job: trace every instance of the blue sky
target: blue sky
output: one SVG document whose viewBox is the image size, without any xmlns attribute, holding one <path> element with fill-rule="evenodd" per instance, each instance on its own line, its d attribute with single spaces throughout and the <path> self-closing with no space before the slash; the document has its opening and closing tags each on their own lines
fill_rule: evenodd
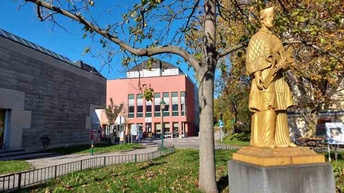
<svg viewBox="0 0 344 193">
<path fill-rule="evenodd" d="M 82 26 L 75 22 L 62 18 L 61 22 L 68 32 L 56 26 L 55 27 L 49 22 L 40 22 L 36 15 L 36 8 L 30 3 L 25 4 L 20 7 L 20 10 L 18 10 L 20 4 L 22 4 L 25 0 L 18 0 L 13 2 L 12 0 L 2 0 L 0 15 L 0 28 L 13 34 L 53 51 L 59 54 L 67 57 L 73 61 L 81 60 L 95 67 L 100 70 L 102 63 L 101 59 L 94 58 L 87 54 L 83 55 L 84 49 L 93 44 L 92 40 L 88 38 L 82 40 L 83 31 L 81 30 Z M 107 79 L 124 78 L 126 69 L 120 66 L 121 57 L 119 56 L 112 65 L 112 69 L 110 71 L 106 66 L 101 72 Z M 179 65 L 180 68 L 193 79 L 193 69 L 188 70 L 187 65 Z M 122 6 L 112 18 L 121 18 L 121 11 L 125 11 Z M 96 5 L 102 10 L 108 6 L 104 2 L 108 1 L 97 1 L 102 3 Z M 166 62 L 172 63 L 178 59 L 176 57 Z M 110 22 L 109 21 L 105 19 L 99 22 L 106 24 Z M 132 3 L 134 0 L 126 0 L 125 3 Z M 100 13 L 99 18 L 103 18 Z M 112 20 L 112 23 L 117 22 Z"/>
</svg>

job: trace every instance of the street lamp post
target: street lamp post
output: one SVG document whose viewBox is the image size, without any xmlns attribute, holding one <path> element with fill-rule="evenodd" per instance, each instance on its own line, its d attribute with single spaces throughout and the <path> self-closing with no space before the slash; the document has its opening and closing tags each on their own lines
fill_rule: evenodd
<svg viewBox="0 0 344 193">
<path fill-rule="evenodd" d="M 163 111 L 164 109 L 166 104 L 163 98 L 162 98 L 160 103 L 161 115 L 161 130 L 162 128 L 161 137 L 161 149 L 164 149 L 164 125 L 163 118 L 164 114 L 163 116 Z"/>
</svg>

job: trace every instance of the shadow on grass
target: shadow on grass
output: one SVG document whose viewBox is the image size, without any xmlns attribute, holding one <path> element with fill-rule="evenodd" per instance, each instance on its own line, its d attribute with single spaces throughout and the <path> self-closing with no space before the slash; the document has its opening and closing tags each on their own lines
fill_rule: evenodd
<svg viewBox="0 0 344 193">
<path fill-rule="evenodd" d="M 141 167 L 140 170 L 145 170 L 154 166 L 157 166 L 162 165 L 168 163 L 166 162 L 156 162 L 158 163 L 152 162 L 148 162 L 148 164 L 144 166 Z"/>
<path fill-rule="evenodd" d="M 140 144 L 136 143 L 116 144 L 102 143 L 101 143 L 94 144 L 94 146 L 93 152 L 96 153 L 116 152 L 129 151 L 136 149 L 142 148 L 146 148 L 146 147 Z M 53 152 L 57 153 L 61 155 L 74 154 L 86 154 L 91 153 L 91 145 L 89 144 L 84 144 L 86 145 L 82 145 L 63 147 L 55 148 L 47 150 L 49 152 Z"/>
<path fill-rule="evenodd" d="M 218 193 L 219 192 L 221 192 L 228 187 L 229 183 L 228 175 L 224 176 L 222 176 L 217 182 Z"/>
</svg>

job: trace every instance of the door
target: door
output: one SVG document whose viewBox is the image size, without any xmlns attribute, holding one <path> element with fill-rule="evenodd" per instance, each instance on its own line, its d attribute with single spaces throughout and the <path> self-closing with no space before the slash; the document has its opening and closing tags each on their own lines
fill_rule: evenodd
<svg viewBox="0 0 344 193">
<path fill-rule="evenodd" d="M 145 123 L 145 133 L 146 133 L 145 137 L 151 138 L 152 136 L 152 123 Z"/>
<path fill-rule="evenodd" d="M 0 109 L 0 149 L 3 149 L 4 148 L 5 134 L 5 118 L 6 110 L 2 109 Z"/>
</svg>

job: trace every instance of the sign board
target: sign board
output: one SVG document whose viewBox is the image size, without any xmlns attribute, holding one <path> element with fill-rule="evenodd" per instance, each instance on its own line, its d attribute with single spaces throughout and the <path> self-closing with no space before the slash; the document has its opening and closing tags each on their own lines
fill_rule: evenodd
<svg viewBox="0 0 344 193">
<path fill-rule="evenodd" d="M 224 127 L 223 122 L 222 120 L 219 120 L 219 126 L 220 128 Z"/>
<path fill-rule="evenodd" d="M 329 144 L 344 144 L 344 123 L 340 122 L 327 122 L 329 123 L 325 123 L 326 132 L 327 140 Z"/>
<path fill-rule="evenodd" d="M 131 135 L 138 135 L 139 127 L 139 125 L 135 124 L 133 124 L 129 127 L 131 127 L 130 130 Z"/>
<path fill-rule="evenodd" d="M 121 131 L 120 134 L 120 141 L 124 141 L 124 131 Z"/>
<path fill-rule="evenodd" d="M 152 118 L 150 116 L 149 118 L 145 118 L 145 122 L 147 123 L 151 123 L 152 122 Z"/>
</svg>

